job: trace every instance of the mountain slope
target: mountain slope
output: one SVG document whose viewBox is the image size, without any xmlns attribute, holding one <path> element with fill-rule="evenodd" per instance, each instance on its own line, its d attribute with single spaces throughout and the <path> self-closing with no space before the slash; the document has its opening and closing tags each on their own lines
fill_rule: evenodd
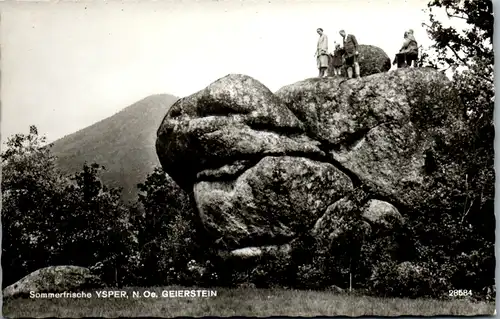
<svg viewBox="0 0 500 319">
<path fill-rule="evenodd" d="M 111 187 L 123 187 L 122 196 L 124 200 L 135 200 L 137 193 L 137 183 L 143 182 L 148 174 L 159 164 L 155 148 L 156 132 L 163 118 L 172 104 L 176 101 L 177 97 L 166 94 L 152 95 L 129 106 L 112 116 L 74 133 L 64 137 L 54 142 L 53 151 L 54 155 L 58 157 L 58 166 L 65 173 L 73 173 L 81 170 L 84 162 L 95 162 L 107 168 L 102 174 L 103 183 Z"/>
</svg>

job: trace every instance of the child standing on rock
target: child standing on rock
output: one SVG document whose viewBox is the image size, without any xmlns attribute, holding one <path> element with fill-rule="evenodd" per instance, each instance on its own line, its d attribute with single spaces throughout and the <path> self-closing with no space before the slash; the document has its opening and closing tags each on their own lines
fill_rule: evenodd
<svg viewBox="0 0 500 319">
<path fill-rule="evenodd" d="M 341 69 L 343 65 L 343 51 L 340 46 L 340 44 L 336 44 L 335 49 L 332 55 L 332 59 L 333 75 L 336 76 L 341 76 Z"/>
</svg>

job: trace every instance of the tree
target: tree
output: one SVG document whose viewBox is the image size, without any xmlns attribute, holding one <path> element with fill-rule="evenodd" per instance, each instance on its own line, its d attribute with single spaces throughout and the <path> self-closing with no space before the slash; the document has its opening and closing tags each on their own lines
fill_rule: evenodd
<svg viewBox="0 0 500 319">
<path fill-rule="evenodd" d="M 464 104 L 467 129 L 460 142 L 465 150 L 462 154 L 460 159 L 467 174 L 463 184 L 466 197 L 464 207 L 462 219 L 466 218 L 473 210 L 480 211 L 487 208 L 494 198 L 494 128 L 493 121 L 494 99 L 494 81 L 493 24 L 494 20 L 492 2 L 488 0 L 434 0 L 428 3 L 430 23 L 424 24 L 429 35 L 435 42 L 431 47 L 435 52 L 440 65 L 450 67 L 454 70 L 453 83 Z M 437 19 L 434 11 L 440 9 L 445 12 L 450 21 L 460 21 L 464 25 L 461 29 L 451 26 L 447 27 Z"/>
<path fill-rule="evenodd" d="M 492 1 L 488 0 L 434 0 L 428 3 L 429 20 L 429 24 L 423 23 L 429 35 L 434 41 L 432 47 L 437 54 L 437 61 L 442 65 L 451 67 L 455 69 L 461 66 L 469 66 L 477 64 L 482 64 L 486 69 L 472 68 L 472 74 L 476 77 L 481 78 L 489 83 L 493 83 L 493 32 L 494 22 Z M 441 9 L 452 22 L 460 22 L 465 26 L 460 30 L 453 26 L 445 26 L 443 22 L 436 17 L 435 11 Z"/>
<path fill-rule="evenodd" d="M 61 226 L 57 236 L 65 239 L 52 238 L 59 241 L 61 248 L 56 263 L 63 262 L 90 267 L 98 264 L 104 280 L 111 284 L 118 285 L 123 284 L 122 269 L 126 267 L 128 256 L 134 245 L 134 239 L 130 230 L 129 211 L 120 198 L 121 189 L 106 187 L 99 179 L 99 172 L 105 168 L 95 163 L 89 165 L 85 163 L 82 171 L 78 172 L 69 178 L 69 182 L 63 189 L 64 199 L 60 204 L 54 203 L 53 207 L 60 219 L 56 220 Z"/>
<path fill-rule="evenodd" d="M 436 212 L 427 211 L 422 213 L 413 226 L 419 243 L 419 249 L 425 254 L 456 270 L 449 273 L 449 280 L 456 285 L 467 283 L 474 289 L 494 283 L 494 244 L 495 220 L 493 207 L 494 195 L 494 132 L 493 119 L 494 101 L 493 6 L 490 0 L 433 0 L 428 3 L 429 23 L 423 24 L 434 43 L 431 47 L 436 61 L 427 61 L 440 68 L 452 70 L 452 83 L 463 102 L 466 130 L 457 136 L 454 145 L 459 145 L 454 150 L 442 144 L 443 154 L 453 159 L 454 167 L 444 167 L 444 169 L 455 169 L 463 174 L 457 174 L 457 180 L 447 181 L 436 176 L 437 187 L 449 189 L 448 196 L 445 200 L 436 194 L 429 196 L 427 202 L 442 207 L 444 200 L 447 209 Z M 450 22 L 450 26 L 439 20 L 437 14 L 438 10 L 444 13 Z"/>
<path fill-rule="evenodd" d="M 2 153 L 2 195 L 3 255 L 2 264 L 5 275 L 4 286 L 40 268 L 52 265 L 67 264 L 89 267 L 101 262 L 105 270 L 111 270 L 110 282 L 116 283 L 116 270 L 127 254 L 133 239 L 128 229 L 128 210 L 121 204 L 118 189 L 109 189 L 99 181 L 98 174 L 102 167 L 96 164 L 84 165 L 83 170 L 72 176 L 64 176 L 56 169 L 55 158 L 50 152 L 51 145 L 45 144 L 45 138 L 38 135 L 37 127 L 31 126 L 29 135 L 17 134 L 7 140 L 6 151 Z"/>
<path fill-rule="evenodd" d="M 451 68 L 454 72 L 454 83 L 466 107 L 466 115 L 473 132 L 477 134 L 481 133 L 488 134 L 486 126 L 492 127 L 494 103 L 494 67 L 493 34 L 494 21 L 493 12 L 493 6 L 491 0 L 434 0 L 428 3 L 430 24 L 423 24 L 434 43 L 430 48 L 435 54 L 440 67 Z M 453 26 L 446 26 L 436 18 L 434 11 L 440 9 L 445 12 L 451 22 L 461 21 L 464 27 L 459 30 Z M 486 145 L 492 145 L 492 136 L 487 135 Z"/>
<path fill-rule="evenodd" d="M 4 285 L 45 265 L 44 252 L 35 249 L 42 246 L 47 234 L 44 227 L 40 227 L 52 218 L 51 202 L 59 185 L 63 182 L 55 167 L 55 159 L 50 153 L 50 145 L 46 145 L 44 137 L 39 136 L 35 126 L 31 126 L 29 135 L 16 134 L 8 139 L 5 150 L 2 155 L 2 225 L 3 229 L 2 244 L 2 264 L 4 271 L 10 276 L 5 276 Z M 55 247 L 49 245 L 45 249 L 54 251 Z"/>
<path fill-rule="evenodd" d="M 133 223 L 136 230 L 140 252 L 141 270 L 144 284 L 169 284 L 178 283 L 187 284 L 192 283 L 192 275 L 188 269 L 188 263 L 192 260 L 198 262 L 202 261 L 204 254 L 200 248 L 203 242 L 200 238 L 196 212 L 192 198 L 187 194 L 165 173 L 161 167 L 156 167 L 143 183 L 137 184 L 140 192 L 138 196 L 136 214 L 133 218 Z"/>
</svg>

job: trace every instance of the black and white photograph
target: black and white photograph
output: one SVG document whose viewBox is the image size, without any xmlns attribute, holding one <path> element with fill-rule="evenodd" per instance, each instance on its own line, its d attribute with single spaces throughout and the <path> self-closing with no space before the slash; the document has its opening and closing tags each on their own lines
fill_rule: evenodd
<svg viewBox="0 0 500 319">
<path fill-rule="evenodd" d="M 7 318 L 156 317 L 303 317 L 496 316 L 495 245 L 494 13 L 492 0 L 136 0 L 54 1 L 0 1 L 1 139 L 1 219 L 2 315 Z"/>
</svg>

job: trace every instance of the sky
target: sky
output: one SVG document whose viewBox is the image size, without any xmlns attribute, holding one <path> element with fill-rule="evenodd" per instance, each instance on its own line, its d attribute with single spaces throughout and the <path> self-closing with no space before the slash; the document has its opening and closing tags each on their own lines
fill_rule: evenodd
<svg viewBox="0 0 500 319">
<path fill-rule="evenodd" d="M 180 97 L 192 94 L 227 74 L 238 73 L 252 76 L 274 92 L 285 85 L 318 75 L 314 56 L 318 36 L 315 29 L 322 27 L 329 38 L 329 50 L 342 40 L 338 32 L 341 28 L 356 36 L 360 44 L 370 44 L 382 48 L 392 59 L 401 46 L 404 30 L 413 29 L 418 43 L 426 46 L 431 43 L 421 23 L 427 20 L 428 15 L 422 11 L 429 0 L 303 0 L 241 1 L 237 0 L 107 1 L 92 1 L 35 3 L 16 1 L 2 6 L 0 34 L 1 44 L 1 142 L 16 133 L 28 133 L 30 125 L 36 125 L 40 134 L 45 135 L 50 142 L 97 122 L 150 95 L 166 93 Z"/>
</svg>

